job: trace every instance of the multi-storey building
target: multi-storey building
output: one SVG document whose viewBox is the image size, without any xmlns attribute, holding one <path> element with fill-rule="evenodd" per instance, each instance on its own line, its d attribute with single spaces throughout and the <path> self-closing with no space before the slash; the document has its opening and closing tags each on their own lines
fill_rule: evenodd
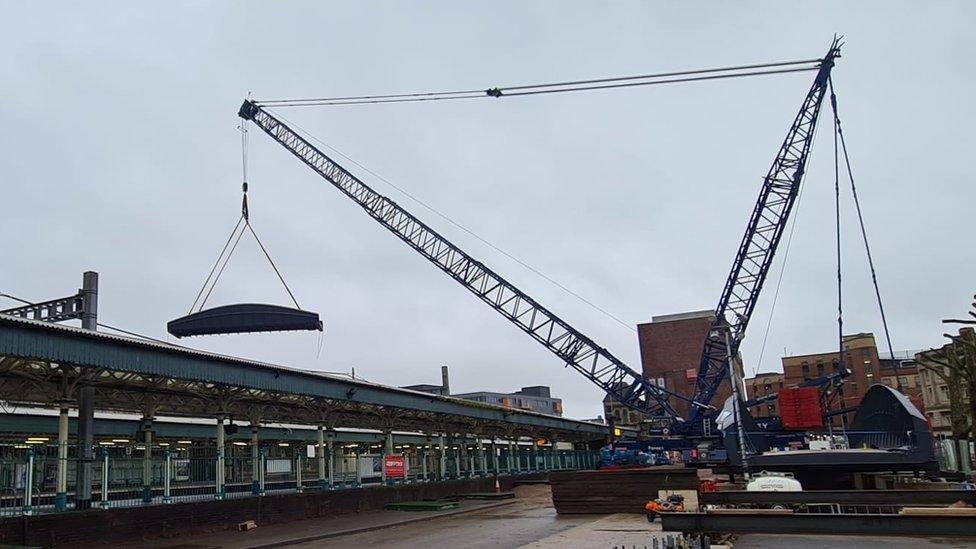
<svg viewBox="0 0 976 549">
<path fill-rule="evenodd" d="M 457 398 L 531 411 L 552 415 L 561 416 L 563 411 L 561 399 L 552 397 L 550 388 L 546 386 L 534 386 L 530 387 L 524 387 L 518 391 L 511 393 L 503 393 L 483 391 L 450 395 Z"/>
<path fill-rule="evenodd" d="M 843 354 L 835 351 L 784 357 L 782 361 L 786 387 L 795 386 L 804 381 L 818 378 L 840 371 L 842 357 L 844 366 L 851 374 L 836 389 L 836 394 L 832 396 L 831 411 L 849 410 L 835 417 L 834 424 L 840 426 L 843 417 L 849 424 L 853 417 L 853 413 L 870 386 L 877 383 L 882 383 L 899 389 L 919 407 L 923 407 L 918 379 L 918 373 L 913 360 L 902 358 L 880 359 L 873 333 L 861 333 L 843 336 Z"/>
<path fill-rule="evenodd" d="M 925 413 L 934 432 L 939 433 L 951 434 L 952 430 L 951 423 L 949 388 L 945 376 L 948 377 L 948 372 L 946 368 L 932 364 L 921 369 L 918 376 L 925 408 Z M 942 374 L 941 376 L 933 370 L 937 370 Z"/>
<path fill-rule="evenodd" d="M 785 387 L 785 377 L 783 373 L 775 372 L 767 372 L 763 373 L 759 373 L 754 377 L 745 379 L 744 384 L 747 400 L 752 400 L 774 394 Z M 778 400 L 774 399 L 749 408 L 749 412 L 753 417 L 774 418 L 779 416 Z"/>
<path fill-rule="evenodd" d="M 524 387 L 518 391 L 511 393 L 505 393 L 485 391 L 472 392 L 459 394 L 451 394 L 448 366 L 441 366 L 442 381 L 441 385 L 425 384 L 420 384 L 404 386 L 400 388 L 475 401 L 547 414 L 561 416 L 563 411 L 561 399 L 552 397 L 550 388 L 546 386 L 536 386 Z"/>
<path fill-rule="evenodd" d="M 647 419 L 646 415 L 626 407 L 607 393 L 603 399 L 604 417 L 618 425 L 633 427 L 638 427 L 643 420 Z"/>
<path fill-rule="evenodd" d="M 714 319 L 714 312 L 709 310 L 652 317 L 652 322 L 638 325 L 638 331 L 643 375 L 653 383 L 676 393 L 690 398 L 694 395 L 703 348 Z M 731 393 L 731 385 L 727 380 L 717 390 L 711 403 L 719 409 Z M 682 417 L 690 416 L 690 405 L 687 401 L 672 399 L 671 404 Z M 734 362 L 738 377 L 742 378 L 741 359 Z M 714 334 L 723 338 L 725 334 Z"/>
</svg>

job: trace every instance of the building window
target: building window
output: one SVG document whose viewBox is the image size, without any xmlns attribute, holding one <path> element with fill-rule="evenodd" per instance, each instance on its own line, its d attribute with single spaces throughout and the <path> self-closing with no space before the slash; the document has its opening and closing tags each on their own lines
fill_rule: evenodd
<svg viewBox="0 0 976 549">
<path fill-rule="evenodd" d="M 807 362 L 803 362 L 802 365 L 802 372 L 805 377 L 809 374 L 809 365 Z"/>
</svg>

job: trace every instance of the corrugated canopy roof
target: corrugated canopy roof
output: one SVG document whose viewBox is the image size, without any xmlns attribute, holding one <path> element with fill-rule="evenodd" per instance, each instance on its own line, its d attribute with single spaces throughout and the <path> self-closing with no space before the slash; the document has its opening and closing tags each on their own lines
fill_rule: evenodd
<svg viewBox="0 0 976 549">
<path fill-rule="evenodd" d="M 591 440 L 603 438 L 606 429 L 590 423 L 361 381 L 162 343 L 7 316 L 0 317 L 0 399 L 53 406 L 60 399 L 71 401 L 84 369 L 93 370 L 97 409 L 210 418 L 222 413 L 237 418 L 255 417 L 263 421 L 284 421 L 345 427 L 408 429 L 432 432 L 539 435 Z"/>
</svg>

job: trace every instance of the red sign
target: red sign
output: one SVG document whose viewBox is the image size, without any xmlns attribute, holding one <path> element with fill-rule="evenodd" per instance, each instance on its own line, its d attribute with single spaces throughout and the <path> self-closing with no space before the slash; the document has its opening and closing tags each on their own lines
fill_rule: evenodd
<svg viewBox="0 0 976 549">
<path fill-rule="evenodd" d="M 386 454 L 383 462 L 385 477 L 388 478 L 406 478 L 405 458 L 403 454 Z"/>
</svg>

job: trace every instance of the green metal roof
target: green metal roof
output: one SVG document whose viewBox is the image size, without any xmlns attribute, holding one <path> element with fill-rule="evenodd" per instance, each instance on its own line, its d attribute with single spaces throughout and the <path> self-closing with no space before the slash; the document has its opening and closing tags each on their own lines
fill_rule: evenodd
<svg viewBox="0 0 976 549">
<path fill-rule="evenodd" d="M 378 407 L 421 411 L 452 416 L 468 421 L 501 422 L 525 429 L 573 434 L 580 438 L 599 439 L 606 434 L 606 426 L 526 411 L 517 410 L 327 375 L 172 345 L 152 342 L 15 317 L 0 315 L 0 357 L 17 357 L 30 360 L 105 368 L 109 370 L 187 380 L 319 398 Z"/>
</svg>

